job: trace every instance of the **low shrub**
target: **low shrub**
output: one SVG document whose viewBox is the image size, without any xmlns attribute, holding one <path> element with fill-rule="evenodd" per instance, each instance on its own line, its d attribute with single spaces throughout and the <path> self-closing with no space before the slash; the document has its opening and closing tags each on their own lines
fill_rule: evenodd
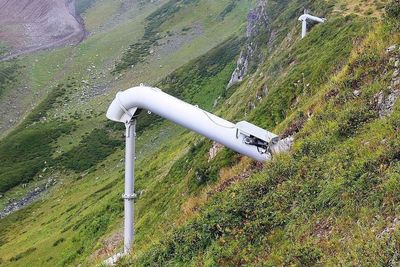
<svg viewBox="0 0 400 267">
<path fill-rule="evenodd" d="M 66 123 L 60 124 L 56 122 L 52 122 L 50 123 L 38 123 L 14 134 L 14 133 L 0 141 L 0 193 L 4 192 L 19 184 L 28 182 L 33 179 L 38 172 L 46 166 L 50 166 L 52 163 L 51 155 L 53 154 L 54 150 L 52 143 L 57 140 L 60 136 L 68 133 L 73 129 L 73 125 L 70 123 Z"/>
<path fill-rule="evenodd" d="M 65 241 L 65 238 L 61 238 L 57 240 L 53 243 L 53 247 L 57 246 Z"/>
<path fill-rule="evenodd" d="M 400 19 L 400 1 L 398 0 L 391 0 L 386 6 L 385 10 L 388 17 L 394 19 Z"/>
<path fill-rule="evenodd" d="M 20 67 L 16 61 L 11 61 L 7 62 L 0 62 L 0 98 L 7 88 L 16 83 L 18 75 L 20 74 Z M 0 48 L 0 57 L 1 55 L 1 46 Z"/>
<path fill-rule="evenodd" d="M 57 160 L 61 165 L 71 170 L 81 172 L 87 170 L 103 160 L 108 156 L 114 152 L 117 148 L 123 145 L 123 141 L 120 139 L 112 138 L 109 132 L 104 128 L 99 129 L 95 129 L 82 140 L 79 145 L 78 145 L 69 151 L 60 156 Z"/>
<path fill-rule="evenodd" d="M 12 262 L 17 261 L 30 254 L 37 250 L 35 247 L 32 247 L 25 251 L 14 256 L 10 258 L 10 262 Z"/>
</svg>

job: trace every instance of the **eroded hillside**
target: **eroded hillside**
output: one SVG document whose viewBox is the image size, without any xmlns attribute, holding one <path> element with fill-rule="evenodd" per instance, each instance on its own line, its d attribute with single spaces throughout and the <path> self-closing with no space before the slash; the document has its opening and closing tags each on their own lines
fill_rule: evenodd
<svg viewBox="0 0 400 267">
<path fill-rule="evenodd" d="M 51 48 L 68 44 L 76 44 L 83 40 L 85 36 L 85 31 L 83 21 L 75 9 L 75 0 L 37 0 L 33 1 L 27 0 L 20 1 L 8 0 L 2 0 L 0 3 L 0 23 L 1 27 L 0 34 L 1 45 L 6 46 L 9 51 L 5 54 L 0 56 L 0 60 L 6 60 L 21 54 L 31 53 L 37 50 Z"/>
</svg>

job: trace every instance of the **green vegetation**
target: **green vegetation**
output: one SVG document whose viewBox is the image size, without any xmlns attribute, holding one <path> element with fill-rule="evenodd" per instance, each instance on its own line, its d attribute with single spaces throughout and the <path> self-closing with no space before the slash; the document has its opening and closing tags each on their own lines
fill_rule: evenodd
<svg viewBox="0 0 400 267">
<path fill-rule="evenodd" d="M 10 259 L 11 262 L 20 260 L 22 258 L 32 253 L 37 249 L 35 248 L 31 248 L 15 256 Z"/>
<path fill-rule="evenodd" d="M 112 185 L 107 188 L 98 190 L 86 200 L 89 201 L 98 201 L 111 193 L 112 195 L 111 201 L 100 210 L 90 213 L 73 224 L 72 231 L 76 232 L 77 234 L 72 241 L 74 249 L 70 251 L 63 261 L 59 266 L 68 266 L 74 263 L 77 258 L 87 255 L 92 251 L 94 244 L 93 240 L 97 240 L 101 236 L 105 234 L 112 222 L 114 222 L 116 218 L 120 218 L 123 208 L 119 195 L 111 192 Z M 64 231 L 70 230 L 66 228 Z"/>
<path fill-rule="evenodd" d="M 57 240 L 53 243 L 53 246 L 57 246 L 66 240 L 63 238 L 61 238 Z"/>
<path fill-rule="evenodd" d="M 89 4 L 85 16 L 95 18 L 92 35 L 79 46 L 50 52 L 30 59 L 29 63 L 37 64 L 31 76 L 40 78 L 37 89 L 51 91 L 20 126 L 0 143 L 0 181 L 10 182 L 3 169 L 3 157 L 11 150 L 22 156 L 11 162 L 13 155 L 5 159 L 10 171 L 18 171 L 17 179 L 39 180 L 45 167 L 57 182 L 37 202 L 0 220 L 0 266 L 95 266 L 122 248 L 121 236 L 123 177 L 123 124 L 104 122 L 104 112 L 115 92 L 141 82 L 154 85 L 174 95 L 233 121 L 244 119 L 286 136 L 295 134 L 295 144 L 292 153 L 276 156 L 270 163 L 259 164 L 224 148 L 211 160 L 208 155 L 213 143 L 170 123 L 143 112 L 139 120 L 137 152 L 135 216 L 136 234 L 133 254 L 122 261 L 119 266 L 334 266 L 338 265 L 377 266 L 398 264 L 399 238 L 398 224 L 400 183 L 400 112 L 398 102 L 392 115 L 379 118 L 377 92 L 387 97 L 398 54 L 388 54 L 385 49 L 400 42 L 399 36 L 392 26 L 394 19 L 386 19 L 387 24 L 367 17 L 370 10 L 360 9 L 358 15 L 346 15 L 367 2 L 353 4 L 348 1 L 267 1 L 268 28 L 260 32 L 255 41 L 260 48 L 260 61 L 250 63 L 251 72 L 242 83 L 227 90 L 226 87 L 243 43 L 238 36 L 244 35 L 246 14 L 255 1 L 162 1 L 160 6 L 143 3 L 141 11 L 130 10 L 113 21 L 115 0 L 105 0 Z M 146 61 L 146 49 L 196 27 L 202 28 L 202 34 L 159 59 Z M 108 75 L 115 60 L 130 43 L 143 43 L 143 32 L 149 43 L 135 49 L 143 57 L 133 69 L 129 67 L 136 56 L 128 58 L 124 74 L 112 78 Z M 315 25 L 305 39 L 300 40 L 300 28 L 297 18 L 305 6 L 328 19 L 327 23 Z M 17 185 L 0 197 L 3 204 L 27 193 Z M 57 66 L 65 56 L 65 69 L 47 71 L 47 66 Z M 96 97 L 89 97 L 100 85 L 108 89 Z M 335 8 L 341 5 L 348 9 L 342 13 Z M 29 174 L 31 168 L 40 172 Z"/>
<path fill-rule="evenodd" d="M 392 1 L 388 3 L 385 9 L 386 13 L 386 17 L 390 25 L 393 29 L 394 32 L 398 32 L 400 29 L 400 21 L 399 23 L 400 17 L 400 2 L 397 0 L 392 0 Z"/>
<path fill-rule="evenodd" d="M 400 19 L 400 1 L 396 0 L 392 0 L 386 7 L 386 12 L 388 16 L 389 17 L 395 19 Z"/>
<path fill-rule="evenodd" d="M 162 38 L 160 30 L 161 25 L 172 18 L 180 9 L 186 5 L 193 4 L 197 3 L 200 0 L 185 0 L 181 1 L 171 0 L 165 4 L 147 17 L 143 37 L 139 41 L 134 43 L 129 46 L 128 50 L 124 52 L 120 62 L 117 63 L 112 73 L 119 73 L 126 69 L 144 61 L 149 54 L 150 50 L 153 45 L 157 45 L 157 41 Z"/>
<path fill-rule="evenodd" d="M 315 33 L 309 36 L 297 44 L 289 51 L 283 52 L 272 60 L 266 67 L 265 70 L 271 77 L 267 84 L 274 84 L 275 91 L 271 92 L 272 96 L 262 103 L 260 108 L 256 110 L 253 116 L 255 120 L 259 125 L 270 128 L 274 127 L 289 115 L 296 109 L 296 99 L 301 95 L 310 96 L 316 93 L 319 87 L 328 80 L 333 72 L 340 69 L 349 57 L 352 47 L 354 41 L 364 36 L 368 29 L 369 21 L 352 16 L 349 16 L 342 18 L 332 19 L 324 24 L 324 27 L 317 27 L 312 31 Z M 289 71 L 288 75 L 281 76 L 277 75 L 285 71 Z"/>
<path fill-rule="evenodd" d="M 249 181 L 233 186 L 209 201 L 202 209 L 199 217 L 173 231 L 169 236 L 129 264 L 143 266 L 195 266 L 204 262 L 207 266 L 255 265 L 278 266 L 287 265 L 351 265 L 355 264 L 376 266 L 398 263 L 400 259 L 396 256 L 398 231 L 385 232 L 385 228 L 393 226 L 398 210 L 396 203 L 399 193 L 400 162 L 399 151 L 398 119 L 400 112 L 398 105 L 392 116 L 380 119 L 371 101 L 377 92 L 391 83 L 386 74 L 392 67 L 386 64 L 389 57 L 384 50 L 391 42 L 385 41 L 390 35 L 380 27 L 353 54 L 348 64 L 342 64 L 341 73 L 334 81 L 322 83 L 312 91 L 315 96 L 300 109 L 314 108 L 313 116 L 296 135 L 296 146 L 290 155 L 280 155 L 266 165 L 263 171 L 253 176 Z M 314 74 L 324 78 L 326 68 L 314 69 Z M 302 52 L 303 60 L 297 65 L 308 64 L 306 59 L 315 56 Z M 311 41 L 321 35 L 317 30 L 309 35 Z M 359 98 L 353 94 L 354 89 L 362 92 Z M 341 27 L 345 35 L 352 36 L 353 31 L 347 32 Z M 266 101 L 279 96 L 271 94 Z M 353 45 L 351 40 L 342 44 Z M 297 71 L 294 67 L 287 75 Z M 360 31 L 357 25 L 353 30 Z M 349 55 L 341 60 L 349 59 Z M 329 90 L 335 90 L 335 95 Z M 323 92 L 318 93 L 317 88 Z"/>
<path fill-rule="evenodd" d="M 72 87 L 72 85 L 75 85 L 75 81 L 71 84 L 66 84 L 68 85 L 61 84 L 57 85 L 47 96 L 27 117 L 24 121 L 16 131 L 19 131 L 30 125 L 47 119 L 47 112 L 54 107 L 62 102 L 61 97 L 63 97 L 67 91 L 67 87 Z"/>
<path fill-rule="evenodd" d="M 51 165 L 51 155 L 53 151 L 52 144 L 57 138 L 64 134 L 66 134 L 72 130 L 72 124 L 68 123 L 65 123 L 61 125 L 56 122 L 51 122 L 47 123 L 40 123 L 33 125 L 21 132 L 9 136 L 0 141 L 0 160 L 2 163 L 0 167 L 0 193 L 3 193 L 15 186 L 22 183 L 26 183 L 33 179 L 36 174 L 44 168 Z"/>
<path fill-rule="evenodd" d="M 161 25 L 170 19 L 182 8 L 186 5 L 192 4 L 196 4 L 200 0 L 185 0 L 179 1 L 171 0 L 151 14 L 146 18 L 147 24 L 145 27 L 145 30 L 143 38 L 147 40 L 153 41 L 158 40 L 156 36 Z"/>
<path fill-rule="evenodd" d="M 0 42 L 0 57 L 6 54 L 9 50 L 9 49 L 8 45 L 7 45 L 1 41 Z"/>
<path fill-rule="evenodd" d="M 32 180 L 39 171 L 46 167 L 52 166 L 53 162 L 51 155 L 56 151 L 53 146 L 58 138 L 69 133 L 75 128 L 73 122 L 55 121 L 57 120 L 49 121 L 46 116 L 48 111 L 61 103 L 61 99 L 64 95 L 68 87 L 72 87 L 75 83 L 74 81 L 66 85 L 60 84 L 33 110 L 16 130 L 0 141 L 0 159 L 2 163 L 0 167 L 0 194 L 22 183 L 26 183 Z"/>
<path fill-rule="evenodd" d="M 226 16 L 237 6 L 238 2 L 238 0 L 231 0 L 230 2 L 225 8 L 219 15 L 221 18 L 222 19 L 226 18 L 224 17 Z"/>
<path fill-rule="evenodd" d="M 20 68 L 19 64 L 15 61 L 7 61 L 3 62 L 0 62 L 0 98 L 4 92 L 12 86 L 16 84 L 18 76 L 20 73 Z M 0 49 L 0 56 L 1 54 L 1 47 Z"/>
<path fill-rule="evenodd" d="M 122 140 L 115 139 L 111 138 L 108 130 L 103 128 L 104 129 L 94 129 L 90 134 L 83 138 L 80 144 L 61 156 L 59 160 L 61 164 L 67 168 L 72 170 L 81 172 L 86 170 L 94 166 L 99 162 L 100 162 L 115 151 L 116 148 L 121 147 L 123 143 Z"/>
<path fill-rule="evenodd" d="M 233 64 L 239 54 L 241 45 L 241 41 L 236 38 L 229 38 L 221 44 L 207 53 L 207 55 L 198 58 L 179 69 L 161 81 L 157 86 L 177 97 L 191 103 L 195 103 L 207 108 L 212 108 L 213 100 L 217 99 L 218 97 L 226 94 L 225 89 L 234 68 Z M 227 68 L 228 75 L 224 71 Z M 225 76 L 219 76 L 222 72 Z"/>
<path fill-rule="evenodd" d="M 225 167 L 231 167 L 236 164 L 238 159 L 235 152 L 225 149 L 211 162 L 208 161 L 208 151 L 211 145 L 211 141 L 203 141 L 196 144 L 192 145 L 187 153 L 176 161 L 172 166 L 165 179 L 168 181 L 179 179 L 186 176 L 189 182 L 188 190 L 191 194 L 195 192 L 206 185 L 215 182 L 218 178 L 219 170 Z"/>
</svg>

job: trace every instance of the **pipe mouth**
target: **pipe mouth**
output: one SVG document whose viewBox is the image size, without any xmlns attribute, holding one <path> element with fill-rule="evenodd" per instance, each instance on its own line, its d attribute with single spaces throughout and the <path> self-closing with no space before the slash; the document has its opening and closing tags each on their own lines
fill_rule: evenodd
<svg viewBox="0 0 400 267">
<path fill-rule="evenodd" d="M 126 123 L 130 121 L 131 119 L 139 114 L 141 110 L 139 107 L 130 107 L 127 103 L 127 97 L 129 92 L 135 91 L 140 92 L 144 90 L 150 90 L 158 92 L 162 92 L 162 90 L 158 88 L 149 87 L 142 84 L 139 86 L 133 87 L 128 89 L 124 91 L 121 91 L 117 93 L 114 99 L 108 108 L 106 115 L 107 118 L 112 121 Z"/>
<path fill-rule="evenodd" d="M 137 107 L 129 108 L 131 109 L 126 109 L 124 105 L 122 105 L 122 104 L 118 98 L 118 93 L 117 96 L 112 102 L 107 111 L 106 116 L 108 119 L 117 122 L 126 123 L 130 121 L 135 115 L 137 115 L 138 108 Z"/>
<path fill-rule="evenodd" d="M 116 100 L 117 99 L 114 99 L 108 108 L 106 115 L 106 117 L 110 120 L 117 122 L 121 122 L 121 120 L 122 114 L 121 114 L 119 106 Z"/>
</svg>

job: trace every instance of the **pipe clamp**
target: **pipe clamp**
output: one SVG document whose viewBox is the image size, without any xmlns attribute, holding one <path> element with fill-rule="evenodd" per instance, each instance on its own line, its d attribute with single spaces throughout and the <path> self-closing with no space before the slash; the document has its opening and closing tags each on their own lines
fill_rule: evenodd
<svg viewBox="0 0 400 267">
<path fill-rule="evenodd" d="M 136 198 L 137 198 L 137 194 L 134 193 L 130 195 L 128 194 L 122 194 L 122 197 L 123 199 L 132 200 Z"/>
</svg>

